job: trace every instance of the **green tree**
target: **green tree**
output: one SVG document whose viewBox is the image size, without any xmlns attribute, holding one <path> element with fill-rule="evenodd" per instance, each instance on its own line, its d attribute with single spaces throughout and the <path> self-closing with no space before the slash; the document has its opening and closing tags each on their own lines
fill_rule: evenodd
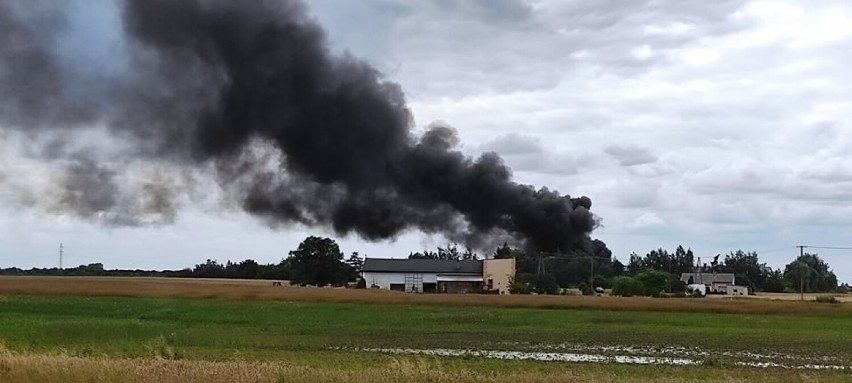
<svg viewBox="0 0 852 383">
<path fill-rule="evenodd" d="M 352 275 L 352 270 L 350 266 L 343 262 L 343 254 L 333 239 L 310 236 L 303 241 L 296 250 L 290 252 L 288 260 L 290 265 L 290 284 L 324 286 L 329 284 L 338 286 L 347 283 Z"/>
<path fill-rule="evenodd" d="M 536 274 L 532 276 L 532 284 L 534 291 L 538 294 L 557 294 L 559 291 L 559 286 L 552 274 L 541 273 L 543 274 Z"/>
<path fill-rule="evenodd" d="M 497 248 L 493 255 L 494 260 L 495 259 L 506 259 L 513 258 L 515 255 L 513 249 L 506 243 L 501 247 Z"/>
<path fill-rule="evenodd" d="M 789 284 L 799 291 L 803 300 L 803 295 L 809 283 L 813 273 L 813 271 L 808 264 L 802 261 L 797 260 L 785 266 L 785 278 Z"/>
<path fill-rule="evenodd" d="M 837 290 L 837 277 L 830 269 L 829 265 L 825 262 L 816 254 L 805 253 L 797 258 L 790 264 L 785 267 L 785 277 L 793 288 L 797 287 L 805 292 L 827 292 Z M 805 268 L 798 263 L 806 265 L 810 273 L 805 272 Z M 788 272 L 792 273 L 791 277 L 788 277 Z M 804 281 L 801 285 L 798 281 Z"/>
<path fill-rule="evenodd" d="M 352 252 L 349 257 L 345 262 L 349 266 L 351 274 L 349 278 L 350 281 L 358 279 L 360 275 L 361 270 L 363 266 L 364 260 L 359 254 L 358 252 Z"/>
<path fill-rule="evenodd" d="M 734 273 L 738 284 L 748 286 L 750 291 L 766 290 L 766 282 L 771 269 L 765 264 L 759 263 L 757 252 L 745 252 L 740 250 L 732 252 L 725 256 L 723 269 L 725 272 Z"/>
<path fill-rule="evenodd" d="M 509 286 L 509 290 L 511 294 L 531 294 L 534 290 L 532 283 L 532 274 L 526 273 L 517 273 L 515 277 L 511 279 Z"/>
<path fill-rule="evenodd" d="M 472 248 L 468 247 L 467 247 L 463 253 L 461 255 L 461 259 L 464 260 L 476 260 L 478 259 L 478 255 L 474 252 Z"/>
<path fill-rule="evenodd" d="M 781 270 L 775 270 L 769 269 L 767 272 L 766 280 L 763 287 L 763 291 L 770 292 L 783 292 L 786 287 L 784 276 Z"/>
<path fill-rule="evenodd" d="M 643 294 L 644 290 L 642 283 L 635 278 L 627 276 L 618 276 L 613 279 L 612 286 L 612 295 L 628 297 Z"/>
<path fill-rule="evenodd" d="M 225 278 L 254 279 L 258 278 L 260 266 L 255 260 L 248 259 L 238 263 L 233 263 L 228 261 L 225 267 Z"/>
<path fill-rule="evenodd" d="M 224 265 L 218 263 L 214 260 L 207 259 L 205 263 L 201 264 L 197 264 L 192 270 L 192 277 L 211 278 L 221 278 L 225 276 L 225 269 Z"/>
<path fill-rule="evenodd" d="M 656 297 L 660 296 L 662 292 L 666 290 L 669 282 L 669 274 L 665 272 L 654 270 L 645 270 L 637 275 L 636 278 L 642 285 L 643 289 L 643 295 Z"/>
<path fill-rule="evenodd" d="M 456 244 L 448 244 L 446 248 L 438 247 L 437 255 L 438 253 L 438 259 L 447 260 L 458 260 L 462 259 L 461 253 L 460 253 Z"/>
<path fill-rule="evenodd" d="M 579 290 L 580 290 L 582 295 L 586 296 L 595 294 L 594 293 L 594 289 L 587 284 L 588 283 L 582 282 L 578 285 Z"/>
<path fill-rule="evenodd" d="M 362 257 L 360 256 L 358 252 L 352 252 L 349 257 L 346 261 L 345 263 L 355 270 L 356 272 L 360 272 L 363 266 L 364 261 Z"/>
</svg>

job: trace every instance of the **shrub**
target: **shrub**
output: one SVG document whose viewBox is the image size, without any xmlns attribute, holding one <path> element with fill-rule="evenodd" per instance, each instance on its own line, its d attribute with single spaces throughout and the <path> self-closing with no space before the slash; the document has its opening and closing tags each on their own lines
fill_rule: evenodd
<svg viewBox="0 0 852 383">
<path fill-rule="evenodd" d="M 637 274 L 636 279 L 642 284 L 643 290 L 643 294 L 647 296 L 659 297 L 661 293 L 665 290 L 668 284 L 669 274 L 660 271 L 652 270 L 647 270 Z"/>
<path fill-rule="evenodd" d="M 554 276 L 550 274 L 537 274 L 532 276 L 532 284 L 536 293 L 541 294 L 559 294 L 559 286 Z"/>
<path fill-rule="evenodd" d="M 612 295 L 629 297 L 636 295 L 642 295 L 644 289 L 642 283 L 638 280 L 634 278 L 625 276 L 620 276 L 613 279 Z"/>
<path fill-rule="evenodd" d="M 589 285 L 584 282 L 581 282 L 578 287 L 581 292 L 584 296 L 592 295 L 594 294 L 594 290 Z"/>
<path fill-rule="evenodd" d="M 685 293 L 687 288 L 687 284 L 675 276 L 673 275 L 669 278 L 672 278 L 671 283 L 671 289 L 670 293 L 679 294 L 677 293 L 683 294 Z"/>
<path fill-rule="evenodd" d="M 598 274 L 594 276 L 594 286 L 591 286 L 593 289 L 597 287 L 601 287 L 605 289 L 613 287 L 610 279 Z"/>
<path fill-rule="evenodd" d="M 511 294 L 531 294 L 533 291 L 533 287 L 530 281 L 530 275 L 525 273 L 515 275 L 517 276 L 511 280 L 509 284 L 509 290 Z"/>
</svg>

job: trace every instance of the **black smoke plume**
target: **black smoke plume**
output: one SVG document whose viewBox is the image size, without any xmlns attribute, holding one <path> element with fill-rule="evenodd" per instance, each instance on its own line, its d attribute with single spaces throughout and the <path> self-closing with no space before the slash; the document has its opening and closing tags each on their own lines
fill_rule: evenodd
<svg viewBox="0 0 852 383">
<path fill-rule="evenodd" d="M 134 143 L 124 155 L 138 160 L 161 161 L 200 168 L 211 164 L 224 191 L 235 197 L 245 210 L 274 224 L 299 223 L 332 227 L 339 234 L 355 233 L 370 240 L 392 238 L 408 228 L 439 234 L 476 246 L 495 235 L 509 235 L 533 250 L 566 251 L 583 245 L 596 225 L 589 197 L 575 198 L 513 182 L 510 170 L 494 152 L 471 158 L 458 151 L 454 129 L 433 124 L 420 138 L 412 136 L 412 120 L 401 89 L 364 62 L 346 55 L 337 57 L 329 52 L 322 29 L 308 15 L 304 5 L 298 1 L 168 0 L 128 0 L 122 3 L 123 48 L 120 59 L 125 68 L 114 73 L 81 75 L 70 69 L 54 48 L 66 21 L 63 2 L 0 0 L 0 127 L 31 133 L 67 132 L 97 124 L 107 126 L 112 135 Z M 107 173 L 79 174 L 81 182 L 70 182 L 87 195 L 74 194 L 67 202 L 80 202 L 87 215 L 97 206 L 116 204 L 113 184 L 94 190 Z"/>
</svg>

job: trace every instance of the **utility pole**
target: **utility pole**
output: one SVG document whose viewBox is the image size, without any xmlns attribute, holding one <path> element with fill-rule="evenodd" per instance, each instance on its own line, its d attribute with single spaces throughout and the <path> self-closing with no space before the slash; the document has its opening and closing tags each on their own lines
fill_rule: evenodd
<svg viewBox="0 0 852 383">
<path fill-rule="evenodd" d="M 671 263 L 672 259 L 670 254 L 667 258 L 668 260 L 668 290 L 671 294 L 672 290 L 672 284 L 671 277 L 672 273 L 671 272 L 672 268 Z"/>
<path fill-rule="evenodd" d="M 590 282 L 589 286 L 593 291 L 595 287 L 594 284 L 594 257 L 592 256 L 590 256 L 590 263 L 591 267 Z"/>
<path fill-rule="evenodd" d="M 63 258 L 64 248 L 63 243 L 60 243 L 59 256 L 59 268 L 60 270 L 63 269 Z"/>
<path fill-rule="evenodd" d="M 542 256 L 542 252 L 539 252 L 539 258 L 537 272 L 538 275 L 542 274 L 543 269 Z"/>
<path fill-rule="evenodd" d="M 804 276 L 800 269 L 799 273 L 800 275 L 800 300 L 804 301 L 803 282 Z M 804 245 L 798 245 L 800 246 L 795 246 L 800 249 L 800 258 L 803 257 L 804 253 L 804 248 L 809 247 Z"/>
</svg>

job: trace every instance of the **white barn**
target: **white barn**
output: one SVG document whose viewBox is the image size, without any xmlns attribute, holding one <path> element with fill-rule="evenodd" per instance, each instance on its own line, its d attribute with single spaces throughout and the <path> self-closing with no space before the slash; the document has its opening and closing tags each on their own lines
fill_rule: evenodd
<svg viewBox="0 0 852 383">
<path fill-rule="evenodd" d="M 509 282 L 514 276 L 514 259 L 476 260 L 399 259 L 366 258 L 362 270 L 362 276 L 367 287 L 419 293 L 468 293 L 490 291 L 504 294 L 508 293 Z"/>
</svg>

